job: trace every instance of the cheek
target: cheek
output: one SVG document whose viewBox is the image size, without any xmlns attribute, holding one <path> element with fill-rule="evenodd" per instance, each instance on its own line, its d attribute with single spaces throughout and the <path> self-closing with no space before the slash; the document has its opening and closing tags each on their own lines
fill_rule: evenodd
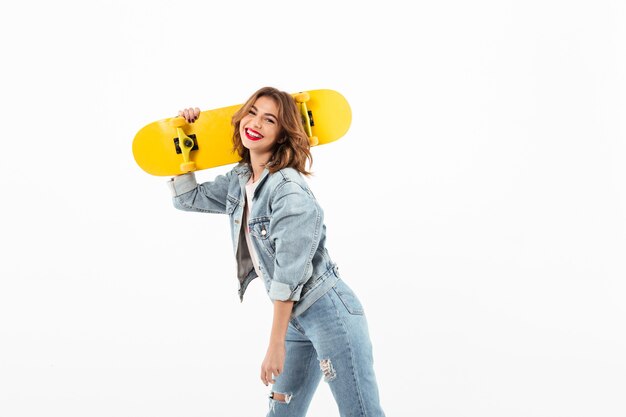
<svg viewBox="0 0 626 417">
<path fill-rule="evenodd" d="M 280 128 L 276 127 L 275 126 L 272 130 L 272 134 L 274 138 L 278 138 L 282 136 L 283 134 L 282 130 Z"/>
<path fill-rule="evenodd" d="M 246 115 L 241 119 L 240 123 L 240 127 L 242 128 L 248 123 L 250 119 L 250 115 Z"/>
<path fill-rule="evenodd" d="M 272 143 L 278 142 L 278 137 L 279 139 L 278 132 L 272 132 L 271 139 L 272 137 Z"/>
<path fill-rule="evenodd" d="M 244 119 L 242 119 L 239 125 L 239 131 L 242 137 L 244 134 L 246 124 L 246 120 Z"/>
</svg>

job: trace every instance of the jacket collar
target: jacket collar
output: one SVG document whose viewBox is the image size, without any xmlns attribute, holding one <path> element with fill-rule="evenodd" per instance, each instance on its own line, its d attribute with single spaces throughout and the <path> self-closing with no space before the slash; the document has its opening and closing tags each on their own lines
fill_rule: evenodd
<svg viewBox="0 0 626 417">
<path fill-rule="evenodd" d="M 237 175 L 241 177 L 243 175 L 249 175 L 250 171 L 249 165 L 247 163 L 243 162 L 239 162 L 233 169 L 233 170 Z"/>
<path fill-rule="evenodd" d="M 240 186 L 242 191 L 242 196 L 246 185 L 250 178 L 251 174 L 251 170 L 248 164 L 244 162 L 240 162 L 233 170 L 238 175 L 239 179 Z M 254 193 L 253 198 L 255 197 L 262 185 L 265 181 L 269 173 L 269 169 L 265 168 L 262 173 L 257 186 Z"/>
</svg>

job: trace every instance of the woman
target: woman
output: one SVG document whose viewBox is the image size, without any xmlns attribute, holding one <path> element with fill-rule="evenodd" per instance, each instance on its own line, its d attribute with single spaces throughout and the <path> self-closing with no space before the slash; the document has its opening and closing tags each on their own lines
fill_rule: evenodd
<svg viewBox="0 0 626 417">
<path fill-rule="evenodd" d="M 261 366 L 261 380 L 265 385 L 272 384 L 269 416 L 304 416 L 322 376 L 329 384 L 342 416 L 383 416 L 373 366 L 372 350 L 366 321 L 361 304 L 353 292 L 341 278 L 325 246 L 325 231 L 323 213 L 302 175 L 310 175 L 305 166 L 312 162 L 309 144 L 296 103 L 291 95 L 271 87 L 265 87 L 255 92 L 233 116 L 233 143 L 242 161 L 225 175 L 218 176 L 215 180 L 198 185 L 193 172 L 175 177 L 169 182 L 176 209 L 229 215 L 239 282 L 239 295 L 242 301 L 247 286 L 255 277 L 261 277 L 274 307 L 273 321 L 268 349 Z M 188 108 L 178 113 L 191 124 L 201 116 L 198 108 Z"/>
</svg>

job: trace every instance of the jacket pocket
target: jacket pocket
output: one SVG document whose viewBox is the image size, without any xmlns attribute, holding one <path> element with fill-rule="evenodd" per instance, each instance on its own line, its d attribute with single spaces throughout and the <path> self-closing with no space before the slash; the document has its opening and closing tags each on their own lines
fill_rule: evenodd
<svg viewBox="0 0 626 417">
<path fill-rule="evenodd" d="M 363 315 L 364 311 L 363 307 L 360 301 L 354 292 L 340 279 L 333 288 L 333 290 L 337 295 L 349 313 L 353 315 Z"/>
<path fill-rule="evenodd" d="M 250 220 L 248 223 L 249 231 L 251 236 L 255 239 L 258 244 L 258 246 L 263 248 L 271 257 L 274 257 L 275 251 L 271 240 L 270 231 L 270 222 L 269 217 L 260 217 Z"/>
</svg>

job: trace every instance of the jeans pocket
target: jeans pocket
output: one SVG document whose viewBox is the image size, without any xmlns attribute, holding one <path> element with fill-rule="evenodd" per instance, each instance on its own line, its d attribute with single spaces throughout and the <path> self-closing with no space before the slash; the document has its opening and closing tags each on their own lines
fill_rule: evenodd
<svg viewBox="0 0 626 417">
<path fill-rule="evenodd" d="M 340 280 L 333 288 L 338 297 L 349 313 L 353 315 L 363 315 L 364 311 L 363 307 L 360 301 L 356 295 L 346 284 Z"/>
</svg>

